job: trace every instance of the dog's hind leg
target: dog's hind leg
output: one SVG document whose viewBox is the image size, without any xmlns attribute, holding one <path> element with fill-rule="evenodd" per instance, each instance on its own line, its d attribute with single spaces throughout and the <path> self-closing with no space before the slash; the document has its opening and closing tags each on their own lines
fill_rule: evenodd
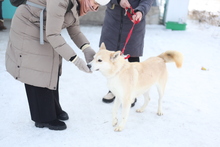
<svg viewBox="0 0 220 147">
<path fill-rule="evenodd" d="M 149 94 L 149 90 L 143 94 L 144 96 L 144 103 L 141 108 L 136 110 L 136 112 L 140 113 L 144 111 L 150 100 Z"/>
<path fill-rule="evenodd" d="M 116 97 L 114 102 L 112 116 L 112 125 L 115 126 L 117 125 L 118 121 L 117 116 L 118 110 L 120 106 L 121 102 L 120 102 L 119 98 Z"/>
<path fill-rule="evenodd" d="M 158 104 L 158 108 L 157 115 L 161 116 L 162 114 L 163 116 L 162 107 L 162 101 L 163 93 L 161 89 L 162 88 L 158 88 L 159 95 Z"/>
<path fill-rule="evenodd" d="M 164 94 L 166 84 L 167 80 L 167 73 L 165 72 L 163 76 L 165 76 L 163 78 L 159 79 L 158 83 L 157 84 L 157 89 L 159 94 L 158 107 L 157 115 L 161 116 L 162 114 L 163 116 L 162 107 L 162 98 Z"/>
<path fill-rule="evenodd" d="M 123 99 L 122 106 L 122 119 L 120 123 L 116 128 L 115 126 L 115 131 L 118 131 L 116 132 L 121 131 L 124 129 L 124 128 L 127 121 L 131 105 L 131 100 L 129 99 L 130 100 Z"/>
</svg>

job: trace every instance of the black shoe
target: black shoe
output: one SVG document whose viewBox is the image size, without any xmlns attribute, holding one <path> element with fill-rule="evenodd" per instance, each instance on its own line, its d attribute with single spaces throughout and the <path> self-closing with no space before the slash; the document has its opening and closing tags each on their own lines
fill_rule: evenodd
<svg viewBox="0 0 220 147">
<path fill-rule="evenodd" d="M 69 119 L 69 116 L 68 115 L 65 111 L 61 111 L 63 112 L 56 117 L 60 120 L 64 120 L 64 121 Z"/>
<path fill-rule="evenodd" d="M 136 102 L 137 102 L 137 101 L 136 97 L 135 100 L 131 105 L 131 107 L 134 107 Z"/>
<path fill-rule="evenodd" d="M 66 124 L 64 122 L 60 121 L 57 119 L 56 120 L 45 123 L 41 123 L 35 122 L 35 126 L 39 128 L 43 128 L 46 127 L 50 129 L 51 130 L 63 130 L 67 128 Z"/>
<path fill-rule="evenodd" d="M 106 103 L 110 103 L 114 101 L 115 97 L 111 91 L 110 91 L 103 97 L 102 101 Z"/>
<path fill-rule="evenodd" d="M 115 97 L 111 98 L 113 99 L 107 99 L 103 98 L 102 101 L 106 103 L 112 103 L 114 101 Z"/>
</svg>

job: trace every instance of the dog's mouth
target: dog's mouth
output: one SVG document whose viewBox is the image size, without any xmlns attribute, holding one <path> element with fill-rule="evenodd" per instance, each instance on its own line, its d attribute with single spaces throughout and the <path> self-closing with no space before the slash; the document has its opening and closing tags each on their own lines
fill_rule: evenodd
<svg viewBox="0 0 220 147">
<path fill-rule="evenodd" d="M 97 71 L 99 71 L 99 69 L 94 70 Z"/>
</svg>

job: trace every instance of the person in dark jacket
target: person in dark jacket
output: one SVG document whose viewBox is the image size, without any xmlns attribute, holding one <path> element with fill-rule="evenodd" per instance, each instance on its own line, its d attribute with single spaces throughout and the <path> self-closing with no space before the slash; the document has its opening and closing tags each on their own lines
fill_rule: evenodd
<svg viewBox="0 0 220 147">
<path fill-rule="evenodd" d="M 139 23 L 134 26 L 134 29 L 130 38 L 126 46 L 124 54 L 126 55 L 128 54 L 131 56 L 128 59 L 129 62 L 139 62 L 139 57 L 143 55 L 144 40 L 145 32 L 146 19 L 145 18 L 146 15 L 150 9 L 154 0 L 112 0 L 107 4 L 107 8 L 105 13 L 105 17 L 102 29 L 100 40 L 100 46 L 103 41 L 105 44 L 107 49 L 111 51 L 115 51 L 122 50 L 125 44 L 125 42 L 129 32 L 133 25 L 133 22 L 137 21 L 141 21 Z M 115 97 L 114 94 L 110 91 L 102 98 L 103 102 L 108 103 L 114 102 L 113 101 Z M 131 12 L 131 8 L 132 8 L 133 8 L 135 13 L 132 17 L 132 21 L 130 20 L 128 16 L 126 16 L 126 8 L 130 8 L 128 11 Z M 136 99 L 135 101 L 132 105 L 133 107 L 136 101 Z"/>
</svg>

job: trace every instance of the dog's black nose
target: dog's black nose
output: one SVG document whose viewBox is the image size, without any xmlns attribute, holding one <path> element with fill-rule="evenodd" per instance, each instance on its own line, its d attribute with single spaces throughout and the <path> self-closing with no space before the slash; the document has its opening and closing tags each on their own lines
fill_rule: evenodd
<svg viewBox="0 0 220 147">
<path fill-rule="evenodd" d="M 91 67 L 91 64 L 87 64 L 87 66 L 90 70 Z"/>
</svg>

